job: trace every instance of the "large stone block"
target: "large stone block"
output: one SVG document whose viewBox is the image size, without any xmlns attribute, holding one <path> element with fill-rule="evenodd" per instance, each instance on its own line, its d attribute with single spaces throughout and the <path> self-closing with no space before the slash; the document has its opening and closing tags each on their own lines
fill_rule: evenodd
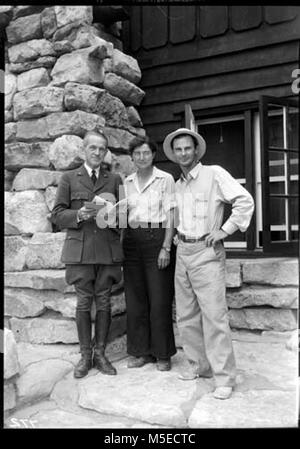
<svg viewBox="0 0 300 449">
<path fill-rule="evenodd" d="M 19 373 L 19 364 L 18 357 L 17 346 L 13 332 L 10 330 L 5 328 L 4 331 L 4 379 L 8 379 L 14 376 Z"/>
<path fill-rule="evenodd" d="M 62 173 L 54 171 L 46 170 L 23 168 L 17 175 L 14 180 L 13 184 L 13 188 L 15 191 L 32 190 L 36 190 L 45 189 L 49 186 L 54 186 L 58 185 Z"/>
<path fill-rule="evenodd" d="M 16 289 L 6 288 L 4 292 L 4 315 L 7 316 L 21 318 L 31 317 L 35 317 L 41 315 L 46 309 L 46 308 L 42 301 L 37 297 L 29 297 L 23 289 Z"/>
<path fill-rule="evenodd" d="M 20 17 L 22 17 L 34 14 L 43 10 L 44 6 L 35 4 L 36 5 L 23 5 L 15 6 L 14 9 L 13 14 L 13 18 L 16 19 Z"/>
<path fill-rule="evenodd" d="M 56 170 L 64 170 L 73 169 L 78 167 L 82 164 L 85 159 L 84 151 L 83 146 L 83 140 L 79 137 L 75 135 L 63 135 L 55 140 L 51 146 L 48 155 L 51 163 L 52 163 Z"/>
<path fill-rule="evenodd" d="M 55 233 L 35 233 L 28 243 L 28 248 L 26 254 L 26 264 L 29 270 L 35 269 L 64 268 L 64 264 L 60 261 L 62 248 L 63 244 L 65 240 L 65 232 L 59 232 Z"/>
<path fill-rule="evenodd" d="M 110 127 L 121 128 L 128 128 L 129 126 L 128 117 L 126 109 L 124 105 L 120 99 L 111 95 L 105 90 L 101 88 L 99 95 L 96 107 L 96 112 L 104 117 L 106 121 L 106 125 Z"/>
<path fill-rule="evenodd" d="M 253 307 L 254 308 L 232 309 L 229 310 L 229 316 L 230 326 L 233 328 L 245 329 L 266 330 L 285 331 L 297 329 L 297 321 L 296 312 L 288 309 L 257 308 Z"/>
<path fill-rule="evenodd" d="M 56 14 L 55 13 L 54 7 L 50 7 L 44 9 L 41 14 L 41 24 L 43 35 L 46 39 L 47 39 L 51 38 L 55 32 L 57 28 Z"/>
<path fill-rule="evenodd" d="M 25 42 L 9 47 L 8 51 L 9 59 L 10 63 L 23 63 L 29 60 L 34 60 L 40 57 L 45 56 L 54 56 L 56 55 L 55 51 L 51 42 L 45 39 L 35 39 Z"/>
<path fill-rule="evenodd" d="M 241 272 L 241 264 L 239 260 L 233 259 L 227 259 L 226 262 L 226 287 L 229 288 L 240 287 L 242 283 Z"/>
<path fill-rule="evenodd" d="M 6 27 L 6 31 L 7 39 L 10 44 L 15 44 L 33 39 L 38 39 L 42 38 L 42 31 L 40 18 L 40 14 L 33 14 L 28 16 L 22 17 L 10 22 L 10 24 Z"/>
<path fill-rule="evenodd" d="M 45 200 L 48 208 L 50 212 L 51 212 L 54 206 L 57 189 L 57 187 L 51 186 L 49 187 L 47 187 L 45 193 Z"/>
<path fill-rule="evenodd" d="M 60 86 L 65 84 L 67 82 L 77 82 L 85 84 L 100 85 L 103 83 L 104 77 L 104 71 L 102 61 L 107 55 L 107 50 L 105 45 L 96 45 L 91 47 L 78 50 L 63 55 L 59 57 L 51 72 L 52 84 Z"/>
<path fill-rule="evenodd" d="M 20 341 L 38 344 L 61 343 L 78 343 L 78 338 L 75 320 L 58 318 L 55 313 L 49 313 L 49 315 L 45 313 L 42 317 L 32 318 L 25 318 L 21 319 L 17 318 L 11 318 L 10 322 L 11 324 L 11 328 L 18 342 Z"/>
<path fill-rule="evenodd" d="M 116 174 L 120 174 L 123 179 L 135 171 L 135 167 L 131 157 L 128 155 L 117 155 L 113 154 L 112 157 L 111 171 Z"/>
<path fill-rule="evenodd" d="M 133 106 L 129 106 L 127 109 L 127 113 L 129 122 L 130 125 L 134 127 L 142 127 L 143 125 L 141 118 L 138 112 Z"/>
<path fill-rule="evenodd" d="M 16 407 L 16 396 L 15 387 L 13 383 L 6 383 L 5 381 L 4 386 L 3 392 L 4 406 L 4 410 L 5 412 L 13 409 Z"/>
<path fill-rule="evenodd" d="M 47 296 L 42 292 L 43 301 L 47 309 L 60 313 L 63 317 L 68 318 L 75 318 L 76 314 L 77 296 L 74 294 L 62 294 L 58 292 L 53 291 L 47 291 Z M 51 298 L 49 293 L 52 293 Z"/>
<path fill-rule="evenodd" d="M 45 118 L 47 125 L 48 131 L 50 138 L 56 138 L 61 136 L 65 134 L 70 134 L 79 136 L 83 138 L 87 131 L 93 131 L 102 130 L 105 124 L 105 119 L 98 115 L 78 110 L 77 111 L 57 113 L 50 114 Z"/>
<path fill-rule="evenodd" d="M 12 122 L 5 124 L 5 142 L 7 142 L 15 140 L 17 131 L 17 124 L 13 122 Z"/>
<path fill-rule="evenodd" d="M 113 70 L 117 75 L 121 76 L 131 82 L 136 84 L 140 81 L 141 77 L 141 72 L 136 59 L 124 53 L 117 49 L 114 49 L 113 54 Z"/>
<path fill-rule="evenodd" d="M 84 84 L 69 82 L 65 86 L 64 102 L 65 106 L 68 111 L 73 111 L 79 109 L 88 112 L 96 112 L 99 93 L 104 90 L 96 87 Z"/>
<path fill-rule="evenodd" d="M 5 108 L 4 115 L 4 119 L 5 123 L 12 122 L 13 120 L 13 111 L 11 110 L 6 110 Z"/>
<path fill-rule="evenodd" d="M 16 384 L 18 395 L 18 403 L 20 404 L 31 403 L 40 400 L 49 396 L 55 385 L 61 379 L 69 372 L 73 369 L 73 364 L 65 360 L 53 359 L 49 359 L 29 365 L 18 379 Z"/>
<path fill-rule="evenodd" d="M 21 272 L 9 272 L 5 273 L 4 278 L 4 283 L 6 287 L 23 288 L 27 288 L 39 290 L 52 290 L 59 291 L 63 293 L 74 292 L 74 287 L 67 284 L 65 278 L 65 270 L 58 269 L 58 270 L 51 269 L 49 270 L 29 270 Z"/>
<path fill-rule="evenodd" d="M 22 141 L 33 141 L 46 140 L 50 138 L 48 130 L 47 121 L 47 117 L 41 117 L 43 118 L 36 119 L 17 121 L 17 134 L 16 139 Z"/>
<path fill-rule="evenodd" d="M 78 23 L 78 22 L 82 23 L 91 24 L 93 21 L 93 6 L 54 6 L 55 14 L 56 14 L 57 26 L 59 28 L 64 26 L 70 23 L 74 22 Z"/>
<path fill-rule="evenodd" d="M 64 90 L 60 88 L 51 86 L 46 87 L 38 87 L 16 93 L 13 100 L 14 114 L 14 119 L 16 120 L 39 117 L 51 113 L 63 111 L 63 102 Z"/>
<path fill-rule="evenodd" d="M 4 255 L 4 271 L 21 271 L 25 268 L 26 264 L 25 260 L 28 242 L 28 240 L 20 236 L 7 236 L 4 240 L 5 244 Z"/>
<path fill-rule="evenodd" d="M 5 158 L 4 162 L 7 169 L 15 171 L 26 167 L 29 168 L 33 168 L 37 167 L 42 168 L 48 168 L 50 163 L 48 153 L 51 142 L 36 142 L 32 143 L 18 142 L 7 144 L 5 146 Z"/>
<path fill-rule="evenodd" d="M 130 142 L 134 137 L 132 134 L 125 130 L 114 128 L 109 127 L 105 127 L 105 133 L 108 138 L 109 144 L 109 148 L 113 150 L 123 151 L 128 152 L 129 148 L 129 144 Z"/>
<path fill-rule="evenodd" d="M 34 69 L 21 73 L 17 78 L 17 87 L 19 92 L 28 89 L 45 86 L 50 82 L 50 78 L 47 69 L 43 67 L 38 68 Z"/>
<path fill-rule="evenodd" d="M 267 258 L 265 259 L 258 259 L 251 261 L 246 261 L 242 263 L 243 277 L 243 282 L 253 284 L 266 284 L 282 286 L 287 286 L 292 285 L 297 286 L 299 282 L 299 269 L 298 260 L 295 258 Z"/>
<path fill-rule="evenodd" d="M 5 91 L 5 109 L 7 110 L 11 109 L 12 105 L 13 97 L 17 90 L 17 80 L 16 76 L 11 73 L 5 73 L 4 83 Z"/>
<path fill-rule="evenodd" d="M 27 71 L 38 68 L 52 68 L 54 65 L 56 61 L 56 57 L 52 56 L 43 56 L 31 61 L 27 61 L 22 63 L 18 63 L 10 64 L 10 68 L 11 72 L 18 73 L 16 74 L 21 73 Z"/>
<path fill-rule="evenodd" d="M 259 306 L 268 305 L 279 308 L 298 308 L 298 289 L 294 288 L 272 288 L 258 287 L 250 286 L 237 291 L 227 291 L 226 295 L 228 306 L 232 308 L 240 308 L 252 306 Z"/>
<path fill-rule="evenodd" d="M 34 190 L 30 190 L 22 192 L 5 192 L 5 235 L 28 234 L 32 234 L 36 232 L 51 232 L 51 225 L 46 217 L 48 211 L 43 194 L 41 192 Z"/>
<path fill-rule="evenodd" d="M 107 89 L 112 95 L 117 97 L 121 99 L 126 105 L 139 105 L 141 102 L 145 94 L 145 92 L 135 85 L 129 81 L 119 76 L 114 73 L 106 73 L 105 76 L 103 85 L 105 89 Z"/>
</svg>

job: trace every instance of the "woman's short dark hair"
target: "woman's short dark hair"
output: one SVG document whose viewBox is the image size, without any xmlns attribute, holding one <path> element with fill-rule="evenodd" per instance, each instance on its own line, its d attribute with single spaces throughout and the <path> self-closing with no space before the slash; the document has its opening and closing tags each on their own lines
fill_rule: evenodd
<svg viewBox="0 0 300 449">
<path fill-rule="evenodd" d="M 155 142 L 148 137 L 147 136 L 143 137 L 138 136 L 133 139 L 132 140 L 129 145 L 129 150 L 131 157 L 133 152 L 136 148 L 137 148 L 143 145 L 143 144 L 147 144 L 149 147 L 152 153 L 155 154 L 157 151 L 157 146 Z"/>
<path fill-rule="evenodd" d="M 170 145 L 173 151 L 174 140 L 178 139 L 179 138 L 189 136 L 191 137 L 194 144 L 195 148 L 198 146 L 198 142 L 196 138 L 192 135 L 190 134 L 182 133 L 177 135 L 171 140 Z"/>
</svg>

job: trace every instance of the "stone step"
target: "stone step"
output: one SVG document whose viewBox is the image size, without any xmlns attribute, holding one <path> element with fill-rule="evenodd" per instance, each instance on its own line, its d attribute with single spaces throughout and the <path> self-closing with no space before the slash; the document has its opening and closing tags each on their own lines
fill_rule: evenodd
<svg viewBox="0 0 300 449">
<path fill-rule="evenodd" d="M 280 288 L 253 286 L 245 286 L 238 290 L 227 290 L 226 297 L 228 306 L 233 309 L 238 308 L 242 308 L 252 306 L 259 306 L 268 305 L 279 308 L 290 308 L 294 309 L 298 308 L 298 289 L 290 287 Z"/>
<path fill-rule="evenodd" d="M 233 309 L 229 309 L 229 320 L 231 328 L 246 329 L 264 330 L 287 331 L 293 330 L 297 328 L 297 312 L 289 309 L 280 309 L 260 307 L 251 307 L 253 308 Z"/>
<path fill-rule="evenodd" d="M 297 286 L 299 283 L 299 267 L 297 258 L 263 258 L 265 259 L 246 260 L 242 262 L 243 282 L 251 284 L 267 284 L 277 286 Z"/>
</svg>

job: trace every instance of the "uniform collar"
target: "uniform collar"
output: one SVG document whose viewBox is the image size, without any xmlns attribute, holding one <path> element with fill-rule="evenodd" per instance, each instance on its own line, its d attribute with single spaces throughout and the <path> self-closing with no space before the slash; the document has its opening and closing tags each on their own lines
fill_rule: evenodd
<svg viewBox="0 0 300 449">
<path fill-rule="evenodd" d="M 89 176 L 91 177 L 92 175 L 92 171 L 93 169 L 86 164 L 86 163 L 85 161 L 84 166 L 87 171 Z M 99 176 L 100 166 L 94 169 L 95 171 L 96 177 L 99 178 Z"/>
</svg>

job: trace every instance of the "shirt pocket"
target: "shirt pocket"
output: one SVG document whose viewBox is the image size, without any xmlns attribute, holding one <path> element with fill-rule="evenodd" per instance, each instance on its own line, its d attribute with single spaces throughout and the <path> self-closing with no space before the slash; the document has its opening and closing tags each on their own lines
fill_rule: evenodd
<svg viewBox="0 0 300 449">
<path fill-rule="evenodd" d="M 193 218 L 197 219 L 198 220 L 204 220 L 207 218 L 208 208 L 208 199 L 206 194 L 204 193 L 197 193 L 195 196 L 193 204 Z"/>
</svg>

